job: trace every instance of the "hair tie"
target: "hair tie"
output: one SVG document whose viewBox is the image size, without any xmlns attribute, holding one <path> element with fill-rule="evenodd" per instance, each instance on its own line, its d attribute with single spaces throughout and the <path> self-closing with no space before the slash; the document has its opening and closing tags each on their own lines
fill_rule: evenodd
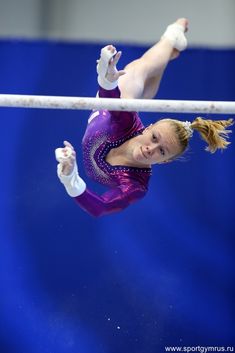
<svg viewBox="0 0 235 353">
<path fill-rule="evenodd" d="M 193 135 L 193 130 L 191 126 L 192 125 L 191 122 L 187 121 L 183 122 L 182 121 L 183 126 L 187 132 L 188 133 L 188 137 L 191 138 Z"/>
</svg>

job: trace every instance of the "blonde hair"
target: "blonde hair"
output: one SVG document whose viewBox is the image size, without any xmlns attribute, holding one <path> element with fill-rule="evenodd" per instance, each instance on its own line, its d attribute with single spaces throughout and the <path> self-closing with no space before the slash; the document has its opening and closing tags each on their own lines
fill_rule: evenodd
<svg viewBox="0 0 235 353">
<path fill-rule="evenodd" d="M 185 122 L 173 119 L 162 119 L 162 121 L 169 121 L 172 125 L 177 135 L 178 139 L 181 149 L 181 154 L 187 149 L 188 145 L 191 135 L 189 129 L 192 131 L 195 130 L 199 131 L 200 136 L 207 144 L 205 150 L 213 154 L 217 149 L 223 150 L 227 148 L 230 143 L 227 139 L 228 139 L 229 135 L 232 131 L 230 130 L 226 130 L 226 128 L 234 124 L 233 119 L 223 120 L 211 120 L 198 117 L 190 124 L 190 128 L 185 128 Z"/>
</svg>

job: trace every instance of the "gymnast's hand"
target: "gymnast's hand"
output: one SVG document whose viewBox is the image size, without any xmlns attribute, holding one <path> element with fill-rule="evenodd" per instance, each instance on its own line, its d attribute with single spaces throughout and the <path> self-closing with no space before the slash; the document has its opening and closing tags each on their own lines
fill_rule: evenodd
<svg viewBox="0 0 235 353">
<path fill-rule="evenodd" d="M 73 146 L 67 141 L 64 141 L 64 145 L 65 147 L 57 149 L 56 151 L 56 158 L 59 162 L 61 165 L 61 170 L 62 174 L 66 175 L 70 175 L 72 172 L 73 171 L 76 159 L 76 153 Z M 57 151 L 59 151 L 59 155 L 57 152 Z"/>
<path fill-rule="evenodd" d="M 104 47 L 101 51 L 100 59 L 97 62 L 97 71 L 99 75 L 105 77 L 109 82 L 113 82 L 117 81 L 119 77 L 127 73 L 123 70 L 118 71 L 116 67 L 117 64 L 121 56 L 121 51 L 117 52 L 116 48 L 112 45 L 107 45 L 109 46 Z"/>
<path fill-rule="evenodd" d="M 117 64 L 122 54 L 121 50 L 117 52 L 115 47 L 111 45 L 110 44 L 107 48 L 113 55 L 109 62 L 106 77 L 106 79 L 111 82 L 117 81 L 119 77 L 125 74 L 125 71 L 123 70 L 118 71 L 116 67 Z"/>
</svg>

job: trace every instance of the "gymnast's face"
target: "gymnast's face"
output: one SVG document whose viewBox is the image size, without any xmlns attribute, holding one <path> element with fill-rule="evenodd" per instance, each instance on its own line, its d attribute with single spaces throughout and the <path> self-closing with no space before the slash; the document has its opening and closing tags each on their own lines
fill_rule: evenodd
<svg viewBox="0 0 235 353">
<path fill-rule="evenodd" d="M 181 152 L 180 146 L 175 132 L 173 127 L 169 121 L 160 120 L 154 124 L 149 126 L 144 130 L 142 134 L 137 137 L 135 143 L 133 147 L 133 156 L 134 160 L 142 166 L 149 166 L 155 164 L 165 163 L 170 161 L 177 155 Z"/>
</svg>

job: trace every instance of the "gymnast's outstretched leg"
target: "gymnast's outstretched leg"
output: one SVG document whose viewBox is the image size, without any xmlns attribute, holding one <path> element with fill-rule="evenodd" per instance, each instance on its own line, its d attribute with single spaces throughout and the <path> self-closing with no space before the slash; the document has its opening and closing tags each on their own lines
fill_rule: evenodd
<svg viewBox="0 0 235 353">
<path fill-rule="evenodd" d="M 154 98 L 157 93 L 164 71 L 169 61 L 177 57 L 180 51 L 186 49 L 187 41 L 185 37 L 185 33 L 188 28 L 188 20 L 184 18 L 181 18 L 171 25 L 167 27 L 167 29 L 158 43 L 149 49 L 143 56 L 127 65 L 124 70 L 127 73 L 119 78 L 119 85 L 121 92 L 121 98 L 142 98 L 149 99 Z"/>
</svg>

